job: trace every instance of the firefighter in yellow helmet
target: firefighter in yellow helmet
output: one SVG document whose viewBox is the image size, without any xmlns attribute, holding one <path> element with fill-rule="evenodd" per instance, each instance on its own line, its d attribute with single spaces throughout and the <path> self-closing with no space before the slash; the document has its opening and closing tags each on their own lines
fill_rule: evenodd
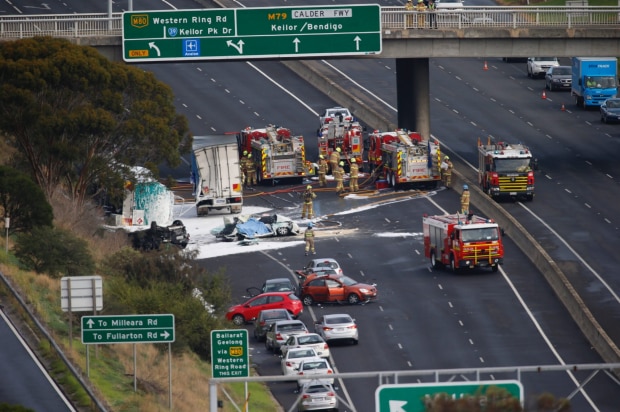
<svg viewBox="0 0 620 412">
<path fill-rule="evenodd" d="M 350 190 L 351 192 L 355 192 L 359 190 L 358 183 L 359 167 L 357 163 L 355 158 L 351 158 L 350 171 L 350 181 L 349 179 L 350 186 Z"/>
<path fill-rule="evenodd" d="M 406 16 L 406 28 L 410 28 L 413 27 L 413 23 L 414 19 L 413 17 L 413 13 L 408 13 Z M 407 0 L 405 7 L 406 11 L 411 12 L 415 9 L 412 0 Z"/>
<path fill-rule="evenodd" d="M 447 188 L 450 188 L 451 182 L 451 177 L 453 166 L 453 165 L 449 157 L 450 156 L 444 155 L 440 166 L 443 185 Z"/>
<path fill-rule="evenodd" d="M 420 29 L 424 27 L 425 25 L 425 20 L 426 18 L 425 13 L 427 9 L 426 4 L 425 6 L 424 0 L 418 0 L 416 9 L 418 17 L 417 18 L 417 28 Z"/>
<path fill-rule="evenodd" d="M 331 170 L 333 175 L 336 170 L 337 170 L 340 159 L 341 148 L 339 147 L 338 147 L 331 153 L 330 158 L 330 164 Z"/>
<path fill-rule="evenodd" d="M 312 190 L 312 186 L 308 185 L 305 192 L 302 194 L 303 200 L 302 213 L 301 218 L 304 219 L 307 215 L 309 219 L 314 218 L 313 205 L 313 201 L 316 197 L 316 194 Z"/>
<path fill-rule="evenodd" d="M 344 175 L 344 162 L 340 161 L 338 167 L 334 170 L 333 174 L 337 185 L 336 184 L 336 189 L 337 193 L 341 193 L 345 191 L 343 183 Z"/>
<path fill-rule="evenodd" d="M 320 154 L 318 164 L 318 170 L 319 186 L 322 187 L 327 186 L 326 180 L 326 176 L 328 168 L 328 164 L 324 156 Z"/>
<path fill-rule="evenodd" d="M 253 159 L 252 160 L 252 155 L 251 153 L 247 155 L 246 162 L 246 170 L 247 186 L 255 186 L 256 184 L 256 166 Z"/>
</svg>

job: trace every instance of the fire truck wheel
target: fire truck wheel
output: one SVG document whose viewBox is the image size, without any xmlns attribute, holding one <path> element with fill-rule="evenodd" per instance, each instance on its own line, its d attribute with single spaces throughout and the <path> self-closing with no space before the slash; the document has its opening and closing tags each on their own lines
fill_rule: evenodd
<svg viewBox="0 0 620 412">
<path fill-rule="evenodd" d="M 349 295 L 347 299 L 349 304 L 356 304 L 360 302 L 360 300 L 359 296 L 353 293 Z"/>
<path fill-rule="evenodd" d="M 453 255 L 451 255 L 450 260 L 450 267 L 453 272 L 457 272 L 458 270 L 457 266 L 456 268 L 456 263 Z"/>
<path fill-rule="evenodd" d="M 440 267 L 440 263 L 437 261 L 435 251 L 431 251 L 430 259 L 432 267 L 434 268 L 438 268 Z"/>
</svg>

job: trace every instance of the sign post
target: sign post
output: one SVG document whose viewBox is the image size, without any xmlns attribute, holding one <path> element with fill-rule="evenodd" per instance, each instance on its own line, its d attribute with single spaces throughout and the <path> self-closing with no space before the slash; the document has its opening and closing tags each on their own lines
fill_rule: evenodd
<svg viewBox="0 0 620 412">
<path fill-rule="evenodd" d="M 523 402 L 523 387 L 520 381 L 512 380 L 497 380 L 499 381 L 446 382 L 411 384 L 400 384 L 382 385 L 378 387 L 375 393 L 375 412 L 423 412 L 426 410 L 424 400 L 427 397 L 433 397 L 438 394 L 445 393 L 456 399 L 466 396 L 483 395 L 490 386 L 506 389 L 513 396 Z"/>
<path fill-rule="evenodd" d="M 156 314 L 154 315 L 121 315 L 99 316 L 86 316 L 82 317 L 82 344 L 108 344 L 131 343 L 170 343 L 175 341 L 174 326 L 174 314 Z"/>
<path fill-rule="evenodd" d="M 217 60 L 320 56 L 377 54 L 381 52 L 381 14 L 379 4 L 328 6 L 304 6 L 268 8 L 215 9 L 125 12 L 123 16 L 123 59 L 127 62 L 200 60 Z"/>
</svg>

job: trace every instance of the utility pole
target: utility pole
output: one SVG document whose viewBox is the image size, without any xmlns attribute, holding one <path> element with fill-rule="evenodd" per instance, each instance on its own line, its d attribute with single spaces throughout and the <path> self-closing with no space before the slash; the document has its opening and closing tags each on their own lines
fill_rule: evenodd
<svg viewBox="0 0 620 412">
<path fill-rule="evenodd" d="M 6 244 L 5 244 L 7 256 L 8 254 L 9 238 L 9 234 L 10 218 L 8 214 L 7 214 L 5 218 L 5 222 L 6 238 Z"/>
</svg>

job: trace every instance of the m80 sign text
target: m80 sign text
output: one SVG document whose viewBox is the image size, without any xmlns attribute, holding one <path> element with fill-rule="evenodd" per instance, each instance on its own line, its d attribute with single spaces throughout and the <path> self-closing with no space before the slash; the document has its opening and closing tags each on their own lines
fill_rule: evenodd
<svg viewBox="0 0 620 412">
<path fill-rule="evenodd" d="M 276 8 L 212 9 L 190 10 L 125 12 L 123 16 L 123 59 L 128 62 L 154 61 L 215 60 L 317 56 L 377 54 L 381 52 L 381 28 L 380 5 L 362 5 L 280 7 Z"/>
</svg>

